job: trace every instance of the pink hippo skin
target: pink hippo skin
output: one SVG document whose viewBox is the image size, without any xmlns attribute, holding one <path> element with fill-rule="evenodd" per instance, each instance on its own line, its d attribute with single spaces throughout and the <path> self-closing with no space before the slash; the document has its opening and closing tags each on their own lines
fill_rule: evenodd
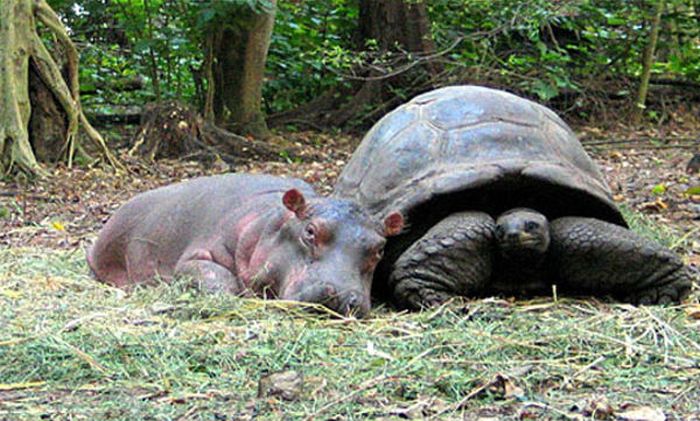
<svg viewBox="0 0 700 421">
<path fill-rule="evenodd" d="M 357 203 L 347 200 L 318 197 L 309 185 L 300 180 L 261 175 L 228 174 L 194 179 L 139 194 L 120 208 L 103 227 L 96 242 L 86 255 L 89 265 L 99 280 L 118 287 L 150 282 L 157 276 L 168 282 L 175 275 L 191 276 L 200 288 L 209 291 L 320 303 L 336 311 L 361 317 L 369 312 L 372 274 L 383 252 L 385 237 L 398 234 L 403 226 L 403 216 L 391 211 L 382 222 L 373 219 Z"/>
</svg>

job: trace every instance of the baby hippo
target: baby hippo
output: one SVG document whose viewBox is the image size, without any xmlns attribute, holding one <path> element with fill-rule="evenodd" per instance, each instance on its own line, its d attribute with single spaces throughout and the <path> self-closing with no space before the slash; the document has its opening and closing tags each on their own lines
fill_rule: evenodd
<svg viewBox="0 0 700 421">
<path fill-rule="evenodd" d="M 374 220 L 360 205 L 348 200 L 319 197 L 304 181 L 264 175 L 229 174 L 198 178 L 139 194 L 117 210 L 100 232 L 98 239 L 87 255 L 88 264 L 99 280 L 118 287 L 150 282 L 156 277 L 168 281 L 178 275 L 191 277 L 202 290 L 249 296 L 257 296 L 322 304 L 342 314 L 363 317 L 369 312 L 371 284 L 375 267 L 382 256 L 386 237 L 398 234 L 405 223 L 400 213 L 391 212 L 381 221 Z"/>
</svg>

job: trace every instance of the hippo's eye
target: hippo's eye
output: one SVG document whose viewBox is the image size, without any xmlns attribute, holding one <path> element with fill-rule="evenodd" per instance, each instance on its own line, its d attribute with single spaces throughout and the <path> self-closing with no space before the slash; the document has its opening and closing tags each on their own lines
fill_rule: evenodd
<svg viewBox="0 0 700 421">
<path fill-rule="evenodd" d="M 316 236 L 316 228 L 313 224 L 309 224 L 304 228 L 303 235 L 303 239 L 309 244 L 313 244 Z"/>
<path fill-rule="evenodd" d="M 539 226 L 539 224 L 533 221 L 527 221 L 525 224 L 525 228 L 527 231 L 531 231 L 536 230 Z"/>
</svg>

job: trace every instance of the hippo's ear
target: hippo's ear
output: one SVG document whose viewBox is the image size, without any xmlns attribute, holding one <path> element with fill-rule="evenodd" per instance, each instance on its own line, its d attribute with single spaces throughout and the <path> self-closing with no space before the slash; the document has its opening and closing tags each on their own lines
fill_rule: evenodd
<svg viewBox="0 0 700 421">
<path fill-rule="evenodd" d="M 384 233 L 386 237 L 394 236 L 400 233 L 404 226 L 404 218 L 401 213 L 397 212 L 391 212 L 384 220 Z"/>
<path fill-rule="evenodd" d="M 282 199 L 282 201 L 285 207 L 296 214 L 298 218 L 303 218 L 305 214 L 306 208 L 306 204 L 305 199 L 303 195 L 299 190 L 295 189 L 291 189 L 286 191 Z"/>
</svg>

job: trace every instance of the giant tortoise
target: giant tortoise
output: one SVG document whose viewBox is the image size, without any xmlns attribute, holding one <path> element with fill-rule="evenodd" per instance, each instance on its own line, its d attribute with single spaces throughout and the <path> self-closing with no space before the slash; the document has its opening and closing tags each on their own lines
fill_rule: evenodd
<svg viewBox="0 0 700 421">
<path fill-rule="evenodd" d="M 419 308 L 439 303 L 453 296 L 478 296 L 488 294 L 548 294 L 554 289 L 564 294 L 602 295 L 637 304 L 678 302 L 690 291 L 691 275 L 679 257 L 666 248 L 629 230 L 601 173 L 568 126 L 548 108 L 504 91 L 474 86 L 451 86 L 422 94 L 386 115 L 369 131 L 339 177 L 333 195 L 354 199 L 368 208 L 371 213 L 380 217 L 397 208 L 409 222 L 402 234 L 389 240 L 383 261 L 375 275 L 375 294 L 391 297 L 400 307 Z"/>
</svg>

